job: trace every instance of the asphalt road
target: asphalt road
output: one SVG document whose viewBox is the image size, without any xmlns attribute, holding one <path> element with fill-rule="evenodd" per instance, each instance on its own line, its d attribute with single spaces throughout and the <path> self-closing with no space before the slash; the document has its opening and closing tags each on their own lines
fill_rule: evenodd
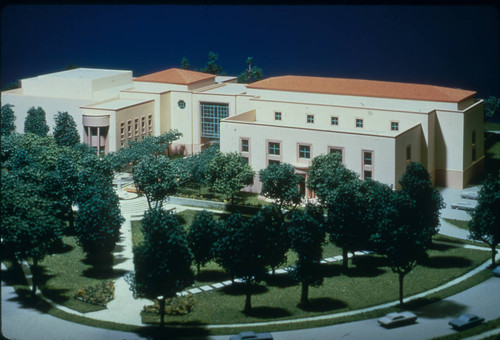
<svg viewBox="0 0 500 340">
<path fill-rule="evenodd" d="M 450 319 L 464 312 L 470 312 L 478 314 L 484 317 L 488 320 L 500 317 L 500 278 L 492 278 L 468 290 L 436 303 L 423 307 L 415 312 L 419 317 L 417 324 L 388 330 L 379 326 L 376 319 L 372 319 L 337 325 L 312 329 L 280 332 L 273 333 L 274 339 L 279 340 L 284 339 L 288 340 L 297 339 L 303 340 L 338 339 L 426 339 L 455 332 L 446 324 Z M 25 306 L 19 301 L 12 287 L 5 285 L 2 281 L 2 335 L 10 339 L 115 339 L 145 339 L 137 334 L 102 329 L 90 327 L 65 321 Z M 228 339 L 228 336 L 216 336 L 209 339 Z"/>
</svg>

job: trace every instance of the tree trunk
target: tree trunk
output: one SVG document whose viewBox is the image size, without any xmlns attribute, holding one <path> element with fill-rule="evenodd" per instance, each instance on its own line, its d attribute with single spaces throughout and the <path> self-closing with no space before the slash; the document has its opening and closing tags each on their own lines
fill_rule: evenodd
<svg viewBox="0 0 500 340">
<path fill-rule="evenodd" d="M 38 261 L 37 259 L 33 259 L 33 265 L 31 266 L 32 278 L 32 287 L 31 296 L 35 298 L 37 285 L 38 277 Z"/>
<path fill-rule="evenodd" d="M 275 267 L 273 267 L 275 266 L 271 267 L 272 271 L 272 276 L 276 275 L 275 274 Z"/>
<path fill-rule="evenodd" d="M 165 298 L 163 297 L 159 300 L 160 312 L 160 327 L 162 328 L 164 327 L 165 309 Z"/>
<path fill-rule="evenodd" d="M 400 305 L 403 305 L 403 287 L 404 275 L 401 273 L 399 273 L 399 297 Z"/>
<path fill-rule="evenodd" d="M 496 246 L 494 245 L 491 246 L 492 252 L 492 266 L 493 268 L 496 264 Z"/>
<path fill-rule="evenodd" d="M 244 312 L 248 312 L 251 311 L 252 307 L 251 302 L 251 286 L 250 282 L 247 281 L 246 288 L 246 297 L 245 301 Z"/>
<path fill-rule="evenodd" d="M 348 250 L 346 248 L 342 248 L 342 253 L 343 259 L 342 268 L 344 273 L 347 273 L 348 267 Z"/>
<path fill-rule="evenodd" d="M 352 251 L 351 254 L 352 254 L 351 263 L 352 264 L 354 265 L 355 263 L 355 258 L 356 260 L 355 255 L 355 251 Z"/>
<path fill-rule="evenodd" d="M 198 263 L 196 264 L 197 270 L 197 274 L 199 277 L 200 273 L 200 264 Z"/>
<path fill-rule="evenodd" d="M 302 282 L 301 291 L 300 307 L 301 306 L 305 306 L 309 304 L 308 297 L 308 292 L 309 284 L 306 282 Z"/>
</svg>

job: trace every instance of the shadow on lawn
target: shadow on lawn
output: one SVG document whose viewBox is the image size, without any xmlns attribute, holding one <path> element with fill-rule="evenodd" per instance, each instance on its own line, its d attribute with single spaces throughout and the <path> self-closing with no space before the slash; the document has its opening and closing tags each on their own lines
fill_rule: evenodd
<svg viewBox="0 0 500 340">
<path fill-rule="evenodd" d="M 222 292 L 222 293 L 235 296 L 240 295 L 245 295 L 247 290 L 247 286 L 246 283 L 235 283 L 231 285 L 223 287 L 222 289 L 218 290 L 218 292 Z M 263 285 L 252 284 L 250 287 L 251 294 L 253 295 L 258 294 L 262 294 L 268 291 L 267 287 Z"/>
<path fill-rule="evenodd" d="M 385 274 L 386 270 L 379 268 L 387 266 L 387 259 L 383 257 L 377 256 L 359 256 L 361 257 L 356 257 L 354 262 L 355 266 L 354 267 L 350 266 L 347 273 L 347 276 L 352 277 L 374 277 Z"/>
<path fill-rule="evenodd" d="M 291 316 L 291 313 L 287 310 L 283 308 L 275 307 L 262 306 L 258 307 L 253 307 L 250 311 L 246 312 L 242 312 L 244 315 L 261 319 L 269 319 L 285 317 Z"/>
<path fill-rule="evenodd" d="M 421 265 L 430 268 L 463 268 L 468 267 L 472 265 L 472 261 L 464 257 L 454 256 L 434 256 L 422 261 Z"/>
<path fill-rule="evenodd" d="M 334 299 L 327 297 L 319 298 L 309 299 L 309 304 L 303 306 L 299 306 L 299 308 L 305 311 L 312 312 L 326 312 L 346 308 L 348 305 L 343 301 Z"/>
<path fill-rule="evenodd" d="M 429 250 L 442 251 L 446 251 L 451 249 L 456 248 L 456 246 L 445 244 L 443 244 L 434 242 L 430 245 Z"/>
<path fill-rule="evenodd" d="M 454 317 L 463 313 L 467 311 L 467 306 L 453 301 L 447 300 L 441 300 L 438 298 L 422 298 L 405 303 L 404 308 L 412 311 L 420 317 L 435 319 L 439 319 L 443 318 Z"/>
</svg>

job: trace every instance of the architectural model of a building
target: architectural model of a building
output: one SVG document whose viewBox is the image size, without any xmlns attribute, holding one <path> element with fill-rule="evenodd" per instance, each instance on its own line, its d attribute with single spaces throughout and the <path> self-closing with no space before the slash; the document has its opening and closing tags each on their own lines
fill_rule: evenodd
<svg viewBox="0 0 500 340">
<path fill-rule="evenodd" d="M 183 135 L 172 147 L 174 152 L 189 154 L 197 152 L 214 142 L 219 142 L 222 152 L 239 152 L 256 172 L 272 163 L 285 162 L 293 165 L 305 178 L 312 159 L 318 155 L 334 152 L 339 153 L 345 166 L 359 174 L 362 179 L 371 178 L 396 187 L 399 179 L 410 161 L 420 162 L 429 170 L 435 185 L 462 188 L 483 172 L 484 162 L 483 117 L 483 100 L 474 99 L 477 92 L 429 85 L 364 80 L 295 76 L 272 77 L 250 84 L 236 84 L 236 77 L 225 77 L 174 68 L 134 78 L 131 71 L 80 68 L 21 80 L 21 88 L 2 92 L 2 104 L 14 104 L 17 130 L 22 131 L 27 110 L 32 106 L 40 106 L 45 110 L 49 126 L 54 127 L 53 117 L 59 111 L 67 111 L 74 117 L 84 142 L 96 148 L 96 152 L 105 153 L 117 150 L 148 135 L 159 135 L 173 129 L 179 130 Z M 250 190 L 260 191 L 260 183 L 257 178 Z M 313 195 L 304 188 L 306 196 Z"/>
</svg>

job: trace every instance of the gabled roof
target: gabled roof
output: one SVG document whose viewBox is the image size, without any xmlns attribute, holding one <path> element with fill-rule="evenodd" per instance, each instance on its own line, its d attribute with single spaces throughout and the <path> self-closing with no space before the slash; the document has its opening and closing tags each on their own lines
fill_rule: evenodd
<svg viewBox="0 0 500 340">
<path fill-rule="evenodd" d="M 197 82 L 213 78 L 215 79 L 215 75 L 204 73 L 181 69 L 175 68 L 165 70 L 154 73 L 149 74 L 139 77 L 135 78 L 134 81 L 148 82 L 163 83 L 183 85 L 190 85 Z"/>
<path fill-rule="evenodd" d="M 388 98 L 431 101 L 450 102 L 459 102 L 473 96 L 477 93 L 472 91 L 429 85 L 405 83 L 367 80 L 317 77 L 295 76 L 287 75 L 289 76 L 273 77 L 250 84 L 246 87 L 256 89 L 263 89 L 285 91 L 317 93 L 341 95 L 345 95 Z"/>
</svg>

